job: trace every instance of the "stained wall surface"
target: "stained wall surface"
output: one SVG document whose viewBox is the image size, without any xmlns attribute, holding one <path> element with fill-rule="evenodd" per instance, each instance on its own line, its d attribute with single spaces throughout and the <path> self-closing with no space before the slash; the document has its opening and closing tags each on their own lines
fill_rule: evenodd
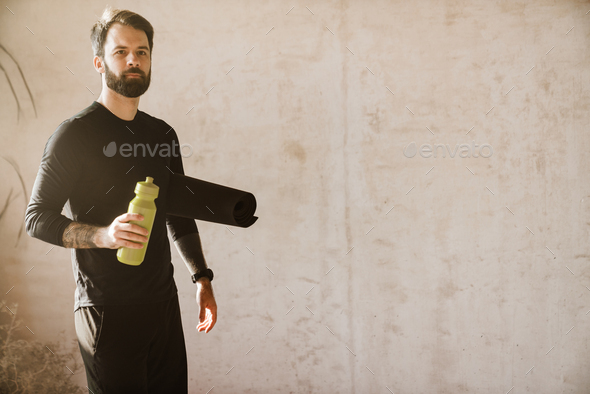
<svg viewBox="0 0 590 394">
<path fill-rule="evenodd" d="M 190 393 L 260 393 L 526 393 L 590 393 L 590 286 L 589 85 L 590 3 L 575 1 L 422 1 L 292 2 L 119 1 L 110 5 L 135 11 L 149 20 L 155 28 L 151 86 L 141 100 L 139 109 L 168 122 L 194 153 L 183 161 L 188 175 L 255 193 L 259 221 L 248 230 L 198 221 L 207 262 L 217 275 L 213 283 L 219 309 L 219 322 L 210 334 L 196 333 L 197 311 L 194 286 L 175 247 L 172 251 L 189 359 Z M 17 303 L 23 338 L 74 346 L 74 284 L 69 250 L 31 238 L 24 231 L 24 215 L 46 141 L 59 124 L 99 98 L 101 79 L 93 67 L 89 31 L 107 4 L 97 2 L 47 2 L 7 0 L 0 11 L 0 60 L 5 77 L 0 78 L 0 156 L 0 292 L 10 307 Z M 84 388 L 85 371 L 77 370 L 72 378 Z"/>
</svg>

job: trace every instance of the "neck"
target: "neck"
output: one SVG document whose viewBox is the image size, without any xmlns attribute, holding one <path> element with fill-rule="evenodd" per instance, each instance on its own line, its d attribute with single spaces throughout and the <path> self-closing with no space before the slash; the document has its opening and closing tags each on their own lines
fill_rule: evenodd
<svg viewBox="0 0 590 394">
<path fill-rule="evenodd" d="M 138 109 L 140 97 L 133 98 L 125 97 L 119 94 L 105 86 L 104 85 L 100 96 L 96 101 L 103 105 L 115 115 L 123 120 L 130 121 L 134 119 Z"/>
</svg>

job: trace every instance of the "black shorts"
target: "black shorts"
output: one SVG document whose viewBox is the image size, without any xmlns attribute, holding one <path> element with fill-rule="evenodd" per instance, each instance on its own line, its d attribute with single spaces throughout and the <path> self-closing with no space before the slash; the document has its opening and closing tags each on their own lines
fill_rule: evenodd
<svg viewBox="0 0 590 394">
<path fill-rule="evenodd" d="M 98 394 L 116 394 L 120 393 L 131 394 L 188 394 L 188 376 L 187 357 L 178 297 L 177 293 L 171 300 L 152 304 L 132 305 L 113 305 L 80 307 L 75 313 L 75 325 L 80 349 L 86 370 L 89 393 Z"/>
</svg>

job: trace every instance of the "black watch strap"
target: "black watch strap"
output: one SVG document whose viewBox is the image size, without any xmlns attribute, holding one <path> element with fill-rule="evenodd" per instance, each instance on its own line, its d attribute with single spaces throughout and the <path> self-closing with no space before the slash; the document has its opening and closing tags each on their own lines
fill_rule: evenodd
<svg viewBox="0 0 590 394">
<path fill-rule="evenodd" d="M 193 283 L 195 283 L 202 277 L 206 277 L 211 281 L 213 280 L 214 276 L 213 272 L 211 269 L 207 268 L 208 269 L 199 272 L 191 276 Z"/>
</svg>

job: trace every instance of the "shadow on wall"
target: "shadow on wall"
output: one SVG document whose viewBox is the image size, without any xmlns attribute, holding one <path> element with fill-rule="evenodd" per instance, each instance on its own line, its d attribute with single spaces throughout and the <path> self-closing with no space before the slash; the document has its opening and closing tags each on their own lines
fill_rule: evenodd
<svg viewBox="0 0 590 394">
<path fill-rule="evenodd" d="M 17 103 L 17 122 L 19 122 L 21 110 L 22 112 L 21 100 L 25 100 L 30 99 L 35 116 L 37 117 L 36 107 L 25 77 L 18 63 L 10 53 L 0 43 L 0 68 L 5 74 L 12 93 Z M 24 89 L 26 89 L 26 95 Z M 18 75 L 16 72 L 17 69 Z"/>
<path fill-rule="evenodd" d="M 28 204 L 29 200 L 24 181 L 17 164 L 12 158 L 3 157 L 4 160 L 9 163 L 16 174 L 21 184 L 17 186 L 11 185 L 8 186 L 9 188 L 8 196 L 4 200 L 3 205 L 0 205 L 0 225 L 3 225 L 2 219 L 7 215 L 8 209 L 11 203 L 19 196 L 20 192 L 15 193 L 15 189 L 21 189 L 25 208 Z M 15 248 L 17 247 L 23 233 L 24 233 L 25 215 L 26 211 L 24 208 L 22 211 L 22 220 L 20 220 L 21 224 L 18 231 L 16 242 L 14 246 Z M 11 223 L 6 223 L 7 227 L 12 229 Z"/>
<path fill-rule="evenodd" d="M 35 117 L 37 117 L 36 107 L 30 90 L 25 77 L 16 59 L 8 52 L 4 46 L 0 44 L 0 68 L 4 73 L 16 102 L 17 106 L 17 124 L 20 119 L 20 113 L 25 112 L 24 108 L 32 108 Z M 4 160 L 9 163 L 12 169 L 18 177 L 21 185 L 3 185 L 4 188 L 9 189 L 8 195 L 0 201 L 0 224 L 2 224 L 2 219 L 6 216 L 10 204 L 19 196 L 20 192 L 14 190 L 20 190 L 21 188 L 25 207 L 28 205 L 28 197 L 24 181 L 22 175 L 16 162 L 12 157 L 3 157 Z M 23 210 L 21 224 L 18 231 L 16 242 L 14 246 L 17 247 L 23 233 L 24 228 L 25 210 Z M 31 103 L 24 107 L 23 103 Z M 2 171 L 6 174 L 8 172 Z"/>
</svg>

